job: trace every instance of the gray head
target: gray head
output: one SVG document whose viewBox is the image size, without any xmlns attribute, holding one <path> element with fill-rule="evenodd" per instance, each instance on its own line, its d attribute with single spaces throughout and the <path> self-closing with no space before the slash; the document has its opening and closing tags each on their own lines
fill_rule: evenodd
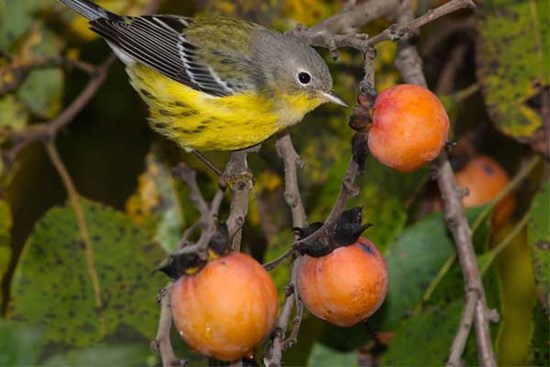
<svg viewBox="0 0 550 367">
<path fill-rule="evenodd" d="M 346 103 L 332 93 L 333 81 L 327 65 L 318 53 L 311 47 L 302 41 L 294 37 L 285 35 L 266 29 L 256 40 L 255 48 L 258 60 L 262 63 L 262 69 L 265 82 L 270 90 L 281 90 L 285 93 L 292 94 L 299 94 L 305 91 L 312 100 L 319 100 L 319 103 L 332 102 L 347 107 Z"/>
</svg>

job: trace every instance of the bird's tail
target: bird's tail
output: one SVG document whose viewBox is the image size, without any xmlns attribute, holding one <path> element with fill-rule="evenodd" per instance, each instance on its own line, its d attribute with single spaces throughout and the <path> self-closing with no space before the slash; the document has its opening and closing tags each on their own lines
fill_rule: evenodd
<svg viewBox="0 0 550 367">
<path fill-rule="evenodd" d="M 91 21 L 100 18 L 108 18 L 110 19 L 114 18 L 118 19 L 120 17 L 115 14 L 110 12 L 98 5 L 88 0 L 58 0 L 67 6 L 76 11 Z"/>
</svg>

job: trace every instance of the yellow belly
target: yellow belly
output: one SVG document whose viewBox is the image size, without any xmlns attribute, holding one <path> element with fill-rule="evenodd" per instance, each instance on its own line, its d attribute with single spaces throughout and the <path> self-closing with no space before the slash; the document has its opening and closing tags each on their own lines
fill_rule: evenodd
<svg viewBox="0 0 550 367">
<path fill-rule="evenodd" d="M 319 104 L 304 106 L 282 110 L 276 106 L 273 99 L 268 99 L 256 93 L 237 93 L 231 96 L 213 97 L 177 82 L 141 64 L 131 64 L 127 69 L 132 85 L 148 105 L 151 113 L 150 123 L 153 129 L 173 140 L 183 147 L 199 150 L 239 150 L 258 144 L 288 126 L 299 122 L 307 112 Z"/>
</svg>

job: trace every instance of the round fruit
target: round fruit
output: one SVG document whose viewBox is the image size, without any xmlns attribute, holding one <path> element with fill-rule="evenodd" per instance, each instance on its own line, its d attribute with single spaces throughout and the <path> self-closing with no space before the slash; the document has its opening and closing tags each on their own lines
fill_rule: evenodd
<svg viewBox="0 0 550 367">
<path fill-rule="evenodd" d="M 262 266 L 249 256 L 238 252 L 234 252 L 210 262 L 196 275 L 180 277 L 173 286 L 171 297 L 172 314 L 178 332 L 188 344 L 203 354 L 224 361 L 233 361 L 246 355 L 256 345 L 262 341 L 273 327 L 276 317 L 278 305 L 277 292 L 272 280 Z"/>
<path fill-rule="evenodd" d="M 425 88 L 416 85 L 402 84 L 388 89 L 381 92 L 376 99 L 373 112 L 373 121 L 369 131 L 368 144 L 371 153 L 382 163 L 401 172 L 411 172 L 436 158 L 439 154 L 447 139 L 450 125 L 446 111 L 437 96 Z"/>
<path fill-rule="evenodd" d="M 486 156 L 478 156 L 468 162 L 466 166 L 455 174 L 459 186 L 468 188 L 469 194 L 463 198 L 464 206 L 471 207 L 486 204 L 493 200 L 509 183 L 509 177 L 505 170 L 494 160 Z M 515 206 L 515 197 L 509 192 L 495 207 L 493 217 L 493 226 L 498 227 L 505 223 L 510 218 Z"/>
<path fill-rule="evenodd" d="M 316 258 L 306 255 L 302 258 L 298 274 L 298 287 L 300 296 L 308 310 L 318 317 L 339 326 L 351 326 L 363 320 L 375 312 L 381 305 L 386 295 L 388 286 L 388 273 L 386 263 L 376 248 L 368 239 L 360 237 L 354 244 L 338 248 L 326 256 Z"/>
</svg>

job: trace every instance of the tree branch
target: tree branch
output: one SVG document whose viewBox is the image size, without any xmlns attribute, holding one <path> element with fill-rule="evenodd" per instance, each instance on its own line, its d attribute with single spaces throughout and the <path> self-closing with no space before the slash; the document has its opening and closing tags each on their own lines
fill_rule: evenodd
<svg viewBox="0 0 550 367">
<path fill-rule="evenodd" d="M 405 18 L 398 16 L 399 23 L 392 25 L 379 34 L 369 39 L 368 42 L 372 44 L 376 44 L 385 41 L 398 41 L 404 37 L 416 32 L 423 26 L 444 16 L 462 9 L 475 9 L 476 7 L 475 3 L 471 0 L 452 0 L 434 9 L 430 10 L 421 16 L 415 19 L 412 19 L 412 12 L 410 17 Z M 406 4 L 406 0 L 402 2 Z"/>
<path fill-rule="evenodd" d="M 298 168 L 304 168 L 304 163 L 296 152 L 289 134 L 286 132 L 277 140 L 276 145 L 277 153 L 284 163 L 284 171 L 285 185 L 284 198 L 286 203 L 290 209 L 293 222 L 293 227 L 298 228 L 304 228 L 307 224 L 307 219 L 299 191 L 297 169 Z"/>
<path fill-rule="evenodd" d="M 271 367 L 275 367 L 281 365 L 283 351 L 294 343 L 297 337 L 303 313 L 303 305 L 296 290 L 296 283 L 297 275 L 301 260 L 301 256 L 292 248 L 284 255 L 269 264 L 265 265 L 269 270 L 270 266 L 275 266 L 283 260 L 292 255 L 294 259 L 291 270 L 290 278 L 286 288 L 285 299 L 271 337 L 271 341 L 267 346 L 264 357 L 264 365 Z M 278 154 L 282 159 L 284 164 L 285 180 L 285 187 L 284 198 L 291 211 L 293 228 L 304 228 L 307 224 L 307 217 L 304 209 L 299 190 L 297 174 L 297 168 L 303 166 L 303 163 L 296 151 L 293 145 L 289 134 L 286 131 L 277 141 L 276 145 Z M 296 313 L 293 322 L 293 327 L 289 338 L 285 341 L 285 336 L 288 329 L 288 325 L 292 311 L 296 305 Z"/>
<path fill-rule="evenodd" d="M 185 182 L 189 188 L 190 192 L 190 201 L 200 213 L 200 218 L 198 222 L 200 226 L 204 229 L 208 226 L 210 215 L 210 207 L 204 198 L 199 188 L 196 178 L 196 171 L 189 167 L 183 163 L 179 163 L 173 170 L 173 174 L 179 179 Z"/>
<path fill-rule="evenodd" d="M 466 346 L 467 341 L 470 334 L 471 327 L 474 320 L 476 304 L 477 304 L 479 296 L 478 292 L 472 291 L 466 292 L 466 303 L 460 323 L 459 329 L 453 341 L 450 351 L 450 355 L 446 367 L 461 367 L 464 365 L 462 361 L 461 357 Z"/>
<path fill-rule="evenodd" d="M 369 0 L 353 6 L 350 6 L 342 12 L 326 19 L 310 29 L 313 31 L 318 32 L 323 32 L 335 34 L 346 34 L 355 33 L 357 29 L 374 20 L 391 14 L 397 6 L 399 6 L 402 0 Z"/>
<path fill-rule="evenodd" d="M 434 167 L 437 173 L 436 178 L 443 198 L 446 223 L 454 238 L 457 248 L 457 255 L 462 268 L 465 284 L 466 295 L 476 292 L 478 296 L 475 306 L 475 325 L 480 365 L 491 367 L 496 365 L 492 347 L 492 341 L 490 333 L 488 311 L 478 266 L 473 247 L 470 228 L 466 218 L 459 190 L 449 162 L 446 153 L 443 152 L 434 163 Z M 416 48 L 403 39 L 399 44 L 396 66 L 407 83 L 416 84 L 426 87 L 426 82 L 422 70 L 422 62 Z M 412 18 L 412 10 L 409 0 L 405 0 L 397 20 L 402 23 L 408 23 Z M 452 0 L 457 4 L 461 2 L 469 7 L 470 0 Z M 462 335 L 458 335 L 453 345 L 460 347 L 461 343 L 460 339 Z M 460 351 L 454 351 L 450 354 L 454 357 Z M 459 334 L 463 332 L 461 327 Z"/>
<path fill-rule="evenodd" d="M 241 243 L 242 229 L 248 212 L 249 204 L 249 194 L 254 185 L 253 176 L 247 164 L 247 155 L 251 152 L 258 152 L 259 146 L 250 148 L 232 153 L 229 161 L 226 166 L 223 177 L 223 181 L 232 189 L 233 198 L 231 203 L 229 216 L 226 222 L 229 236 L 232 242 L 232 251 L 239 251 Z"/>
<path fill-rule="evenodd" d="M 163 367 L 173 367 L 177 366 L 182 367 L 186 366 L 186 361 L 178 359 L 174 353 L 170 338 L 170 332 L 172 324 L 171 297 L 171 290 L 174 283 L 170 282 L 159 293 L 157 300 L 160 306 L 160 314 L 156 338 L 151 344 L 151 348 L 156 351 L 158 351 L 161 356 Z"/>
<path fill-rule="evenodd" d="M 0 97 L 17 89 L 29 74 L 33 70 L 40 69 L 44 69 L 61 66 L 73 67 L 86 73 L 92 75 L 96 70 L 96 66 L 80 60 L 75 60 L 61 56 L 49 57 L 40 57 L 28 60 L 22 60 L 18 58 L 7 55 L 3 57 L 10 61 L 10 63 L 0 68 L 0 80 L 2 80 L 2 84 L 0 86 Z"/>
<path fill-rule="evenodd" d="M 359 33 L 353 28 L 342 34 L 331 33 L 325 29 L 320 29 L 316 26 L 308 29 L 300 25 L 287 34 L 301 39 L 313 46 L 324 47 L 328 48 L 333 58 L 337 57 L 337 48 L 350 47 L 356 49 L 364 53 L 371 47 L 379 43 L 386 41 L 391 41 L 395 42 L 405 37 L 415 33 L 423 26 L 433 21 L 458 10 L 463 9 L 475 9 L 475 3 L 471 0 L 452 0 L 443 5 L 427 12 L 423 15 L 415 19 L 394 24 L 387 28 L 377 35 L 370 38 L 367 34 Z M 388 14 L 396 8 L 403 0 L 397 1 L 386 1 L 380 8 L 377 0 L 372 0 L 356 6 L 362 9 L 367 9 L 371 5 L 375 12 L 382 12 L 380 16 Z M 388 8 L 386 6 L 392 3 L 397 3 Z M 342 16 L 347 15 L 347 12 L 340 15 Z"/>
<path fill-rule="evenodd" d="M 282 364 L 282 355 L 285 345 L 285 336 L 287 331 L 290 318 L 297 297 L 295 280 L 297 279 L 297 275 L 301 260 L 301 256 L 298 254 L 293 263 L 289 282 L 285 290 L 285 299 L 274 328 L 271 338 L 271 343 L 267 346 L 263 361 L 266 367 L 280 367 Z M 297 320 L 294 327 L 298 328 L 302 320 Z M 291 334 L 297 335 L 298 330 L 291 332 Z"/>
<path fill-rule="evenodd" d="M 110 54 L 100 66 L 96 67 L 95 72 L 91 74 L 91 79 L 82 91 L 77 98 L 54 119 L 47 123 L 31 125 L 23 131 L 13 135 L 14 146 L 8 151 L 3 154 L 4 161 L 8 164 L 14 161 L 19 153 L 30 143 L 55 137 L 59 131 L 69 124 L 88 103 L 95 94 L 106 79 L 109 70 L 115 59 L 114 55 Z"/>
</svg>

